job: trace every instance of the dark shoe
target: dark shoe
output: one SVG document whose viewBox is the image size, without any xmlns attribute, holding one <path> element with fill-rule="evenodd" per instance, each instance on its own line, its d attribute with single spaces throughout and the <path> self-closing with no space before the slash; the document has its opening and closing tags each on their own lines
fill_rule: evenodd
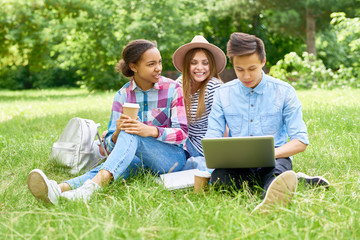
<svg viewBox="0 0 360 240">
<path fill-rule="evenodd" d="M 309 176 L 304 173 L 300 172 L 296 173 L 299 182 L 305 182 L 310 185 L 316 187 L 322 186 L 328 188 L 330 185 L 329 181 L 324 178 L 325 177 L 317 176 Z"/>
</svg>

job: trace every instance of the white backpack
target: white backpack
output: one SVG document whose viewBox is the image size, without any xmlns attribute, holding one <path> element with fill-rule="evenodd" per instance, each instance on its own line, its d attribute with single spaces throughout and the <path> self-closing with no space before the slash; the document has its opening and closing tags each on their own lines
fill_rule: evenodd
<svg viewBox="0 0 360 240">
<path fill-rule="evenodd" d="M 70 120 L 67 124 L 65 128 L 57 141 L 53 145 L 50 156 L 50 161 L 54 161 L 56 165 L 65 167 L 69 168 L 71 174 L 78 174 L 80 171 L 92 169 L 100 163 L 102 159 L 98 152 L 99 147 L 95 140 L 96 135 L 97 135 L 101 144 L 103 144 L 100 138 L 98 131 L 98 127 L 100 127 L 100 124 L 96 124 L 94 121 L 75 117 Z"/>
</svg>

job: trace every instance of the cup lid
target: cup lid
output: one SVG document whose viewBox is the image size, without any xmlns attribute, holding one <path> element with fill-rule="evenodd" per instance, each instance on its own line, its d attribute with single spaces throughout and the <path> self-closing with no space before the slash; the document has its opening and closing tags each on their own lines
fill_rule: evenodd
<svg viewBox="0 0 360 240">
<path fill-rule="evenodd" d="M 200 170 L 196 172 L 195 171 L 194 175 L 200 177 L 210 178 L 211 176 L 211 174 L 209 172 L 205 171 L 200 171 Z"/>
<path fill-rule="evenodd" d="M 124 102 L 123 107 L 134 108 L 140 108 L 139 104 L 135 103 L 125 103 Z"/>
</svg>

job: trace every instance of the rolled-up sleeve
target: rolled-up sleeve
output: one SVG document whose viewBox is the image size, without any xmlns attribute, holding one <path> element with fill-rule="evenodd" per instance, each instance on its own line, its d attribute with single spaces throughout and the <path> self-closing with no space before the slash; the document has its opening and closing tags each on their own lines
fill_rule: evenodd
<svg viewBox="0 0 360 240">
<path fill-rule="evenodd" d="M 170 119 L 171 127 L 157 127 L 159 132 L 158 140 L 166 142 L 170 144 L 184 145 L 186 140 L 188 136 L 188 128 L 186 115 L 183 97 L 183 93 L 181 88 L 179 84 L 177 84 L 173 93 L 173 99 L 171 103 L 171 108 L 170 112 L 171 114 Z"/>
<path fill-rule="evenodd" d="M 292 89 L 288 92 L 286 99 L 283 114 L 283 119 L 286 126 L 287 132 L 290 139 L 291 140 L 296 139 L 307 145 L 309 144 L 309 138 L 307 132 L 307 128 L 305 123 L 303 120 L 301 103 L 297 96 L 294 88 L 290 88 Z"/>
</svg>

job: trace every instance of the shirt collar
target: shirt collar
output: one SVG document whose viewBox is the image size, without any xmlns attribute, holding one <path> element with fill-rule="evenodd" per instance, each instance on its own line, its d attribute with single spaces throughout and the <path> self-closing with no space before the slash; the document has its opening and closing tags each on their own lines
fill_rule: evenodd
<svg viewBox="0 0 360 240">
<path fill-rule="evenodd" d="M 138 87 L 133 77 L 130 82 L 129 88 L 132 92 L 133 91 L 137 88 L 141 91 L 144 91 L 139 87 Z M 158 82 L 154 84 L 154 86 L 150 89 L 147 91 L 151 91 L 149 90 L 154 89 L 159 90 L 160 89 L 160 85 L 162 85 L 163 79 L 162 81 L 162 77 L 160 77 Z"/>
<path fill-rule="evenodd" d="M 267 80 L 267 76 L 262 70 L 262 78 L 260 82 L 254 89 L 246 87 L 242 84 L 240 80 L 241 88 L 242 90 L 246 95 L 252 93 L 250 92 L 254 92 L 258 94 L 263 94 Z"/>
</svg>

